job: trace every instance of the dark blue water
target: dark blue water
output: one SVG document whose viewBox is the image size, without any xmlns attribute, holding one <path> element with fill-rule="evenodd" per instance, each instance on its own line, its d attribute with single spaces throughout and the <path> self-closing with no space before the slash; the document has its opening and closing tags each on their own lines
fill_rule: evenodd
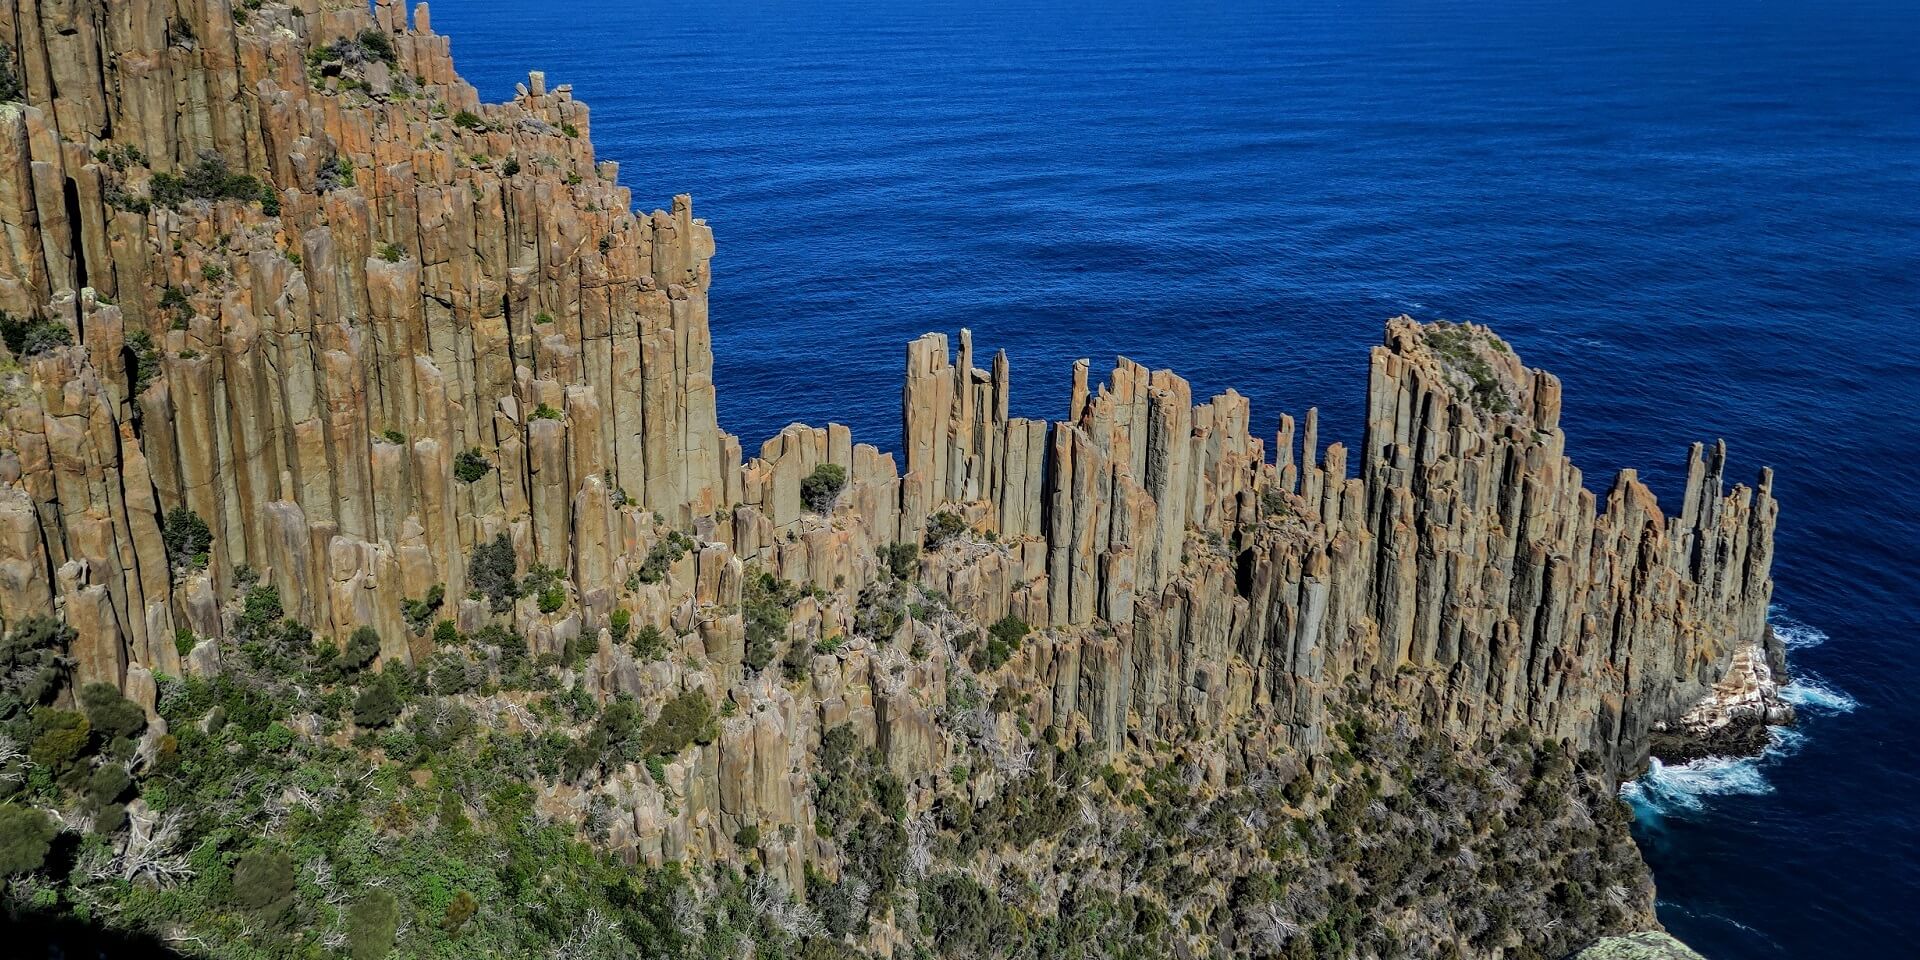
<svg viewBox="0 0 1920 960">
<path fill-rule="evenodd" d="M 1724 0 L 1580 2 L 911 2 L 437 0 L 434 19 L 485 96 L 500 100 L 533 67 L 595 106 L 595 141 L 649 207 L 687 190 L 718 233 L 713 308 L 722 423 L 754 445 L 790 420 L 849 422 L 857 438 L 896 447 L 902 343 L 921 332 L 971 326 L 980 345 L 1011 350 L 1017 415 L 1061 416 L 1072 358 L 1124 355 L 1184 372 L 1201 391 L 1239 388 L 1263 427 L 1317 402 L 1335 437 L 1358 439 L 1367 349 L 1392 313 L 1488 322 L 1565 381 L 1571 453 L 1597 481 L 1632 465 L 1673 498 L 1687 442 L 1726 436 L 1740 477 L 1773 464 L 1783 505 L 1776 576 L 1809 720 L 1763 762 L 1664 771 L 1640 793 L 1644 839 L 1670 928 L 1714 959 L 1914 956 L 1920 933 L 1919 669 L 1920 429 L 1920 19 L 1907 0 Z"/>
</svg>

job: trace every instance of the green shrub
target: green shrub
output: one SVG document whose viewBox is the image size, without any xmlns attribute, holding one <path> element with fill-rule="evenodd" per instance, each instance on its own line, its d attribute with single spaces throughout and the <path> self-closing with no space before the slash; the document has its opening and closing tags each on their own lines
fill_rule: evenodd
<svg viewBox="0 0 1920 960">
<path fill-rule="evenodd" d="M 173 208 L 191 200 L 215 201 L 232 200 L 247 202 L 261 201 L 270 195 L 277 204 L 277 195 L 253 175 L 232 173 L 226 158 L 210 152 L 204 154 L 181 175 L 155 173 L 149 181 L 150 198 L 152 205 Z"/>
<path fill-rule="evenodd" d="M 383 890 L 374 890 L 355 902 L 347 911 L 347 925 L 349 952 L 353 960 L 380 960 L 392 952 L 399 922 L 399 907 L 394 895 Z"/>
<path fill-rule="evenodd" d="M 472 894 L 463 889 L 458 891 L 448 905 L 440 927 L 451 936 L 457 939 L 462 928 L 478 912 L 478 903 Z"/>
<path fill-rule="evenodd" d="M 341 677 L 350 677 L 364 671 L 374 663 L 380 652 L 382 644 L 378 633 L 372 626 L 362 625 L 353 631 L 345 648 L 338 656 L 335 665 Z"/>
<path fill-rule="evenodd" d="M 966 531 L 967 525 L 963 518 L 951 511 L 939 511 L 929 518 L 925 539 L 926 549 L 936 550 Z"/>
<path fill-rule="evenodd" d="M 166 511 L 162 531 L 162 540 L 172 568 L 178 573 L 197 571 L 205 568 L 212 541 L 211 531 L 206 522 L 190 508 L 183 506 Z"/>
<path fill-rule="evenodd" d="M 405 258 L 405 250 L 399 245 L 395 243 L 386 243 L 379 248 L 377 256 L 384 261 L 390 263 L 398 263 Z"/>
<path fill-rule="evenodd" d="M 103 682 L 92 682 L 83 687 L 80 697 L 84 712 L 93 731 L 108 739 L 131 738 L 140 734 L 147 726 L 147 717 L 141 707 L 124 697 L 116 686 Z"/>
<path fill-rule="evenodd" d="M 85 716 L 79 713 L 42 707 L 33 712 L 33 739 L 29 748 L 29 756 L 32 762 L 57 779 L 74 769 L 90 744 L 91 728 Z"/>
<path fill-rule="evenodd" d="M 640 583 L 655 584 L 663 581 L 671 566 L 692 549 L 692 541 L 678 531 L 673 531 L 660 541 L 654 544 L 635 576 Z"/>
<path fill-rule="evenodd" d="M 817 513 L 830 512 L 838 496 L 846 485 L 847 475 L 843 467 L 834 464 L 822 463 L 801 482 L 801 493 L 803 501 L 809 509 Z"/>
<path fill-rule="evenodd" d="M 423 634 L 444 602 L 445 592 L 443 584 L 435 584 L 421 600 L 402 599 L 402 615 L 415 635 Z"/>
<path fill-rule="evenodd" d="M 30 358 L 74 343 L 72 332 L 59 320 L 30 321 L 18 319 L 0 310 L 0 341 L 4 341 L 10 353 L 19 358 Z"/>
<path fill-rule="evenodd" d="M 635 656 L 642 660 L 651 660 L 662 654 L 666 647 L 666 638 L 660 628 L 652 624 L 646 624 L 635 633 L 632 644 Z"/>
<path fill-rule="evenodd" d="M 463 129 L 476 130 L 483 129 L 485 125 L 481 118 L 471 111 L 462 110 L 455 114 L 452 121 L 455 126 Z"/>
<path fill-rule="evenodd" d="M 676 756 L 694 743 L 709 743 L 717 734 L 717 725 L 713 715 L 712 704 L 704 690 L 696 688 L 682 693 L 666 704 L 658 717 L 641 737 L 643 755 L 670 758 Z"/>
<path fill-rule="evenodd" d="M 20 620 L 0 641 L 0 723 L 22 715 L 29 709 L 51 701 L 65 681 L 69 667 L 66 657 L 67 648 L 75 634 L 65 623 L 48 616 L 37 615 Z"/>
<path fill-rule="evenodd" d="M 23 101 L 25 97 L 24 88 L 19 79 L 14 65 L 13 51 L 10 45 L 0 43 L 0 102 L 10 102 Z"/>
<path fill-rule="evenodd" d="M 359 33 L 355 39 L 360 48 L 368 55 L 392 65 L 397 62 L 397 54 L 390 35 L 376 28 L 367 28 Z"/>
<path fill-rule="evenodd" d="M 784 639 L 791 617 L 791 610 L 799 595 L 793 585 L 783 582 L 772 574 L 763 572 L 756 576 L 748 576 L 742 588 L 742 609 L 746 637 L 745 666 L 756 672 L 763 669 L 772 661 L 776 645 Z"/>
<path fill-rule="evenodd" d="M 402 706 L 392 678 L 384 674 L 364 687 L 354 701 L 353 708 L 354 721 L 357 726 L 368 728 L 378 728 L 388 726 L 398 717 Z"/>
<path fill-rule="evenodd" d="M 478 481 L 493 470 L 492 464 L 477 450 L 469 449 L 463 451 L 456 456 L 453 467 L 454 477 L 461 482 L 470 484 Z"/>
<path fill-rule="evenodd" d="M 541 589 L 537 598 L 538 606 L 541 612 L 550 614 L 559 610 L 565 605 L 567 597 L 565 588 L 559 584 L 552 584 Z"/>
<path fill-rule="evenodd" d="M 895 543 L 881 546 L 878 551 L 880 559 L 887 572 L 895 579 L 906 580 L 912 579 L 917 575 L 920 545 L 915 543 Z"/>
<path fill-rule="evenodd" d="M 27 874 L 39 869 L 44 863 L 52 842 L 58 831 L 49 817 L 37 808 L 9 803 L 0 805 L 0 877 L 9 877 Z"/>
<path fill-rule="evenodd" d="M 532 419 L 561 420 L 563 416 L 561 412 L 555 408 L 543 402 L 537 406 L 532 415 Z"/>
<path fill-rule="evenodd" d="M 241 856 L 235 863 L 232 878 L 233 901 L 237 906 L 266 920 L 272 921 L 284 916 L 292 904 L 295 879 L 293 862 L 286 852 L 276 848 L 256 847 Z"/>
<path fill-rule="evenodd" d="M 490 607 L 494 613 L 505 612 L 521 594 L 521 586 L 517 574 L 517 559 L 510 536 L 503 532 L 490 542 L 479 545 L 474 550 L 469 567 L 469 580 L 472 586 L 490 601 Z"/>
<path fill-rule="evenodd" d="M 617 645 L 623 645 L 627 642 L 631 629 L 632 613 L 624 608 L 615 608 L 610 617 L 609 632 L 612 642 Z"/>
<path fill-rule="evenodd" d="M 131 393 L 135 396 L 142 394 L 161 369 L 161 356 L 149 333 L 143 330 L 136 330 L 126 337 L 124 348 L 126 362 L 129 375 Z"/>
</svg>

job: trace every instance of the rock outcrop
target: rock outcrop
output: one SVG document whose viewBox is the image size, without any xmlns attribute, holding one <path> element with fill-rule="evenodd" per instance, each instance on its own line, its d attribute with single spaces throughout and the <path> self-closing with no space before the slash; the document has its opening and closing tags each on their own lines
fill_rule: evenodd
<svg viewBox="0 0 1920 960">
<path fill-rule="evenodd" d="M 1316 412 L 1281 419 L 1270 448 L 1236 392 L 1201 400 L 1180 376 L 1120 359 L 1102 382 L 1076 364 L 1070 407 L 1056 423 L 1009 417 L 1010 360 L 1000 352 L 981 370 L 970 334 L 926 336 L 907 346 L 900 459 L 830 426 L 792 425 L 751 453 L 716 423 L 708 296 L 714 237 L 683 196 L 644 216 L 591 145 L 588 107 L 535 72 L 508 103 L 487 104 L 455 73 L 448 39 L 394 3 L 5 0 L 0 29 L 24 81 L 25 101 L 0 106 L 0 308 L 21 331 L 0 382 L 0 619 L 56 613 L 75 629 L 75 672 L 153 703 L 153 676 L 217 671 L 225 605 L 257 578 L 276 587 L 289 615 L 342 645 L 359 626 L 376 628 L 383 662 L 424 663 L 434 644 L 402 611 L 438 590 L 461 631 L 504 622 L 538 653 L 591 650 L 574 680 L 601 698 L 628 694 L 651 704 L 695 688 L 733 706 L 718 737 L 652 775 L 639 769 L 598 788 L 622 812 L 609 841 L 639 860 L 758 858 L 794 884 L 838 853 L 815 833 L 810 763 L 825 730 L 849 724 L 921 798 L 951 779 L 947 754 L 962 737 L 992 743 L 1006 769 L 975 772 L 981 796 L 1016 763 L 1027 731 L 1117 754 L 1160 740 L 1210 741 L 1314 754 L 1328 748 L 1331 705 L 1356 688 L 1392 698 L 1420 728 L 1470 741 L 1517 727 L 1599 756 L 1616 775 L 1642 763 L 1655 727 L 1674 722 L 1770 639 L 1773 480 L 1725 488 L 1726 449 L 1693 446 L 1679 509 L 1665 512 L 1632 470 L 1594 492 L 1566 455 L 1558 382 L 1482 327 L 1393 319 L 1371 357 L 1363 446 L 1321 445 Z M 805 587 L 773 643 L 806 680 L 788 683 L 755 654 L 750 592 L 760 574 Z M 520 573 L 557 572 L 555 596 L 492 597 L 470 569 L 478 548 L 505 537 Z M 1038 631 L 982 670 L 952 644 L 967 625 L 1014 618 Z M 961 677 L 1004 695 L 1010 713 L 970 732 L 954 728 L 950 690 Z M 904 562 L 951 609 L 886 594 L 895 543 L 933 545 Z M 645 657 L 618 640 L 615 614 L 664 637 L 669 656 Z M 825 510 L 802 491 L 823 464 L 846 478 Z M 758 850 L 736 849 L 746 825 L 757 825 Z"/>
</svg>

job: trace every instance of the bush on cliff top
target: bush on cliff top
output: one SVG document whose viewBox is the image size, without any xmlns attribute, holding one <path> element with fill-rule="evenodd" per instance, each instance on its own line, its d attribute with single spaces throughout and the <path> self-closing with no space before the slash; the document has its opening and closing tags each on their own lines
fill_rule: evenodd
<svg viewBox="0 0 1920 960">
<path fill-rule="evenodd" d="M 831 511 L 839 494 L 845 487 L 847 480 L 846 470 L 838 465 L 822 463 L 801 482 L 801 496 L 808 509 L 823 514 Z"/>
<path fill-rule="evenodd" d="M 273 215 L 278 213 L 278 195 L 271 185 L 265 184 L 252 175 L 232 172 L 226 159 L 218 154 L 207 152 L 182 175 L 155 173 L 149 183 L 150 198 L 153 205 L 174 208 L 190 200 L 214 202 L 221 200 L 258 201 L 271 208 L 265 212 Z"/>
<path fill-rule="evenodd" d="M 55 320 L 30 321 L 16 318 L 4 311 L 0 311 L 0 341 L 4 341 L 10 353 L 17 358 L 28 358 L 70 345 L 74 342 L 72 333 L 65 324 Z"/>
</svg>

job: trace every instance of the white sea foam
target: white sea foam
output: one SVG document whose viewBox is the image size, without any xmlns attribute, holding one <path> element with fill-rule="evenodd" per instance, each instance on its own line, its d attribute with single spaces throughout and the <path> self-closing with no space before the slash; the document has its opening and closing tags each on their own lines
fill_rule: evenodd
<svg viewBox="0 0 1920 960">
<path fill-rule="evenodd" d="M 1643 777 L 1622 785 L 1621 794 L 1644 818 L 1655 820 L 1668 815 L 1682 816 L 1703 811 L 1711 797 L 1770 794 L 1774 789 L 1766 777 L 1767 767 L 1798 752 L 1807 739 L 1799 728 L 1769 727 L 1769 743 L 1759 756 L 1738 758 L 1708 757 L 1677 765 L 1665 764 L 1655 757 Z M 1806 714 L 1847 713 L 1859 707 L 1856 700 L 1812 673 L 1799 672 L 1780 691 L 1780 697 Z M 1769 622 L 1788 651 L 1819 646 L 1829 638 L 1824 631 L 1789 617 L 1780 606 L 1769 608 Z"/>
<path fill-rule="evenodd" d="M 1820 629 L 1798 621 L 1786 615 L 1777 605 L 1769 609 L 1769 620 L 1777 637 L 1788 650 L 1803 649 L 1818 646 L 1828 640 L 1828 635 Z"/>
<path fill-rule="evenodd" d="M 1717 796 L 1764 795 L 1774 792 L 1764 770 L 1773 763 L 1798 751 L 1805 741 L 1805 735 L 1791 728 L 1775 727 L 1769 730 L 1770 743 L 1759 756 L 1742 758 L 1708 757 L 1677 765 L 1667 765 L 1655 757 L 1643 776 L 1622 786 L 1620 794 L 1644 816 L 1654 820 L 1667 815 L 1684 815 L 1703 811 L 1709 799 Z"/>
<path fill-rule="evenodd" d="M 1851 696 L 1834 688 L 1814 674 L 1797 674 L 1780 692 L 1780 698 L 1800 709 L 1836 713 L 1850 713 L 1858 707 L 1858 701 Z"/>
</svg>

